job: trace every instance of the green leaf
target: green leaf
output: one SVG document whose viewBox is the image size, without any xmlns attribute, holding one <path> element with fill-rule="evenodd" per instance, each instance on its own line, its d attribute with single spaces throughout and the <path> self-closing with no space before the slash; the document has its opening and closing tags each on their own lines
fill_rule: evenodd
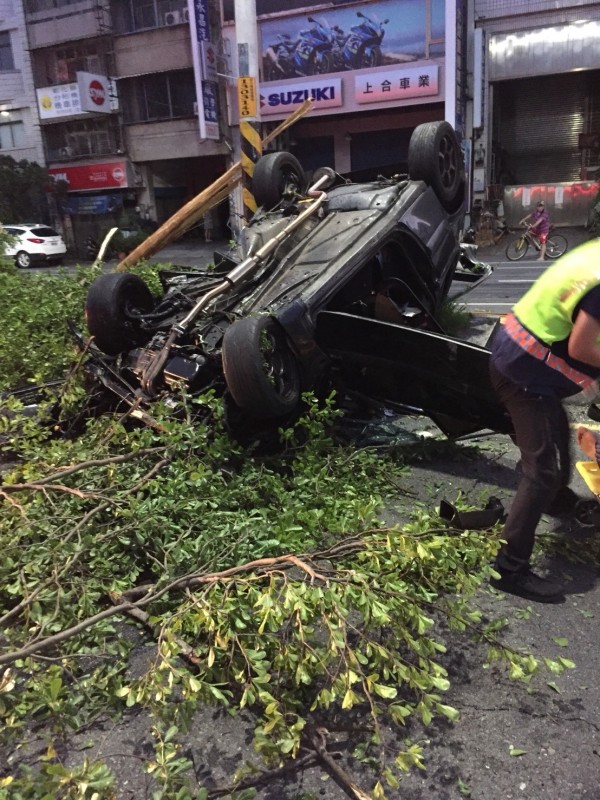
<svg viewBox="0 0 600 800">
<path fill-rule="evenodd" d="M 393 687 L 380 684 L 373 684 L 373 691 L 379 696 L 386 699 L 394 699 L 397 695 L 397 689 Z"/>
<path fill-rule="evenodd" d="M 509 752 L 510 756 L 517 757 L 525 755 L 528 752 L 525 750 L 516 748 L 511 745 L 509 748 Z"/>
<path fill-rule="evenodd" d="M 567 638 L 561 637 L 552 637 L 554 642 L 559 646 L 562 647 L 567 647 L 569 643 Z"/>
<path fill-rule="evenodd" d="M 456 709 L 448 705 L 437 703 L 435 706 L 436 710 L 441 714 L 445 716 L 449 719 L 453 721 L 457 721 L 460 717 L 460 712 Z"/>
</svg>

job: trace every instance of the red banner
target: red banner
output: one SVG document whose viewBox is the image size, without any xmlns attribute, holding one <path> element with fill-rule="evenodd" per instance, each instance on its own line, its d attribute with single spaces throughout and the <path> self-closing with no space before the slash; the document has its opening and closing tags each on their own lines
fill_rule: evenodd
<svg viewBox="0 0 600 800">
<path fill-rule="evenodd" d="M 56 180 L 62 180 L 68 183 L 68 191 L 95 190 L 103 190 L 109 188 L 128 188 L 126 161 L 114 161 L 99 164 L 80 166 L 69 166 L 50 168 L 47 172 Z"/>
</svg>

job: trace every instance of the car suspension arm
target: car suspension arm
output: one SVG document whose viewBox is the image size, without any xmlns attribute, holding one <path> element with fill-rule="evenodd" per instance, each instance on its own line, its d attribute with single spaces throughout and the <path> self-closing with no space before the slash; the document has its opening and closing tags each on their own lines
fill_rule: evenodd
<svg viewBox="0 0 600 800">
<path fill-rule="evenodd" d="M 325 202 L 327 195 L 320 187 L 331 182 L 331 175 L 327 171 L 308 189 L 307 196 L 315 199 L 312 203 L 275 236 L 267 241 L 254 255 L 247 258 L 227 274 L 222 282 L 204 294 L 184 318 L 173 325 L 160 351 L 157 352 L 145 369 L 141 377 L 141 387 L 148 396 L 153 396 L 155 382 L 167 360 L 172 346 L 188 329 L 195 320 L 207 307 L 211 302 L 221 295 L 226 293 L 250 277 L 257 269 L 279 246 L 290 234 L 310 217 L 314 215 Z"/>
</svg>

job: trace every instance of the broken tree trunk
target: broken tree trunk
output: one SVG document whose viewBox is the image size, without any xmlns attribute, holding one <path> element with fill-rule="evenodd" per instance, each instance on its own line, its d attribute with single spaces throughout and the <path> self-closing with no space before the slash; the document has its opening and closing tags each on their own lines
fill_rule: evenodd
<svg viewBox="0 0 600 800">
<path fill-rule="evenodd" d="M 227 197 L 240 182 L 242 178 L 241 162 L 237 161 L 223 175 L 197 195 L 180 209 L 136 248 L 117 264 L 115 271 L 121 271 L 143 259 L 150 257 L 167 245 L 176 240 L 188 230 L 207 212 Z M 263 147 L 267 145 L 276 137 L 310 110 L 311 102 L 307 99 L 304 103 L 262 140 Z"/>
</svg>

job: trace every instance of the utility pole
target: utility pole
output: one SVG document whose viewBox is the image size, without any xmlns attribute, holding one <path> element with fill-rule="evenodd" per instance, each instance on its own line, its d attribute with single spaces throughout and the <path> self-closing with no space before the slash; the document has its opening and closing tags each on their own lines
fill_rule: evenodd
<svg viewBox="0 0 600 800">
<path fill-rule="evenodd" d="M 259 62 L 256 11 L 256 0 L 235 0 L 234 10 L 238 57 L 238 96 L 240 139 L 240 157 L 243 178 L 242 183 L 243 213 L 245 220 L 249 219 L 256 210 L 257 206 L 252 191 L 251 183 L 255 164 L 262 152 L 260 124 L 259 87 Z"/>
</svg>

